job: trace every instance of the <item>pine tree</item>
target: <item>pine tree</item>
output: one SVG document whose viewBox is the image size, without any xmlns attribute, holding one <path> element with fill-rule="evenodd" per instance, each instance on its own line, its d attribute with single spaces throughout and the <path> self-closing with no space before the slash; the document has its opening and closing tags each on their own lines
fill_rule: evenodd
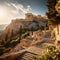
<svg viewBox="0 0 60 60">
<path fill-rule="evenodd" d="M 54 24 L 60 24 L 60 17 L 57 11 L 56 10 L 55 5 L 56 7 L 57 1 L 58 0 L 48 0 L 47 4 L 48 10 L 47 16 L 48 16 L 50 22 Z"/>
<path fill-rule="evenodd" d="M 32 25 L 31 30 L 32 36 L 33 34 L 33 30 L 34 32 L 33 28 L 34 29 Z"/>
<path fill-rule="evenodd" d="M 60 19 L 60 15 L 57 11 L 55 7 L 56 7 L 56 5 L 60 0 L 48 0 L 47 4 L 48 10 L 47 15 L 49 20 L 48 21 L 49 25 L 52 30 L 54 30 L 55 27 L 57 29 L 57 33 L 59 36 L 59 31 Z M 56 34 L 56 30 L 55 33 Z M 55 36 L 56 36 L 57 35 L 55 35 Z M 57 40 L 57 37 L 56 38 Z"/>
<path fill-rule="evenodd" d="M 22 25 L 20 25 L 19 34 L 20 35 L 19 39 L 21 40 L 22 32 Z"/>
</svg>

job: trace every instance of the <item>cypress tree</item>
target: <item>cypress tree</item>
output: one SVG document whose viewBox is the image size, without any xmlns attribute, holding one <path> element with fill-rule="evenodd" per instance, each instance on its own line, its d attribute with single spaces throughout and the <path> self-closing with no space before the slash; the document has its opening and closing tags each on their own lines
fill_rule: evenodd
<svg viewBox="0 0 60 60">
<path fill-rule="evenodd" d="M 60 21 L 60 15 L 57 10 L 59 8 L 57 7 L 56 7 L 58 3 L 60 4 L 60 0 L 48 0 L 47 2 L 48 12 L 46 13 L 48 17 L 49 20 L 48 21 L 49 25 L 51 30 L 54 30 L 56 28 L 55 34 L 56 38 L 57 39 L 58 39 L 57 35 L 59 35 L 60 35 L 59 32 L 60 27 L 59 29 Z M 60 5 L 58 6 L 60 7 Z M 56 33 L 57 30 L 57 34 Z M 56 10 L 56 8 L 57 8 L 57 9 Z M 60 10 L 59 9 L 59 11 L 60 11 Z"/>
</svg>

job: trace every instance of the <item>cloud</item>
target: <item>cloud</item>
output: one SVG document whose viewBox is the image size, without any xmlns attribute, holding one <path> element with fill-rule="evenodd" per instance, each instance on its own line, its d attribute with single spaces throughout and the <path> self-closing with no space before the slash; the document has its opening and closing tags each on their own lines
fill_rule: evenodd
<svg viewBox="0 0 60 60">
<path fill-rule="evenodd" d="M 26 7 L 25 7 L 21 4 L 16 3 L 18 4 L 14 3 L 5 3 L 10 7 L 10 11 L 11 15 L 15 16 L 14 17 L 21 14 L 21 13 L 25 15 L 26 13 L 30 12 L 31 8 L 29 5 Z"/>
<path fill-rule="evenodd" d="M 19 17 L 23 14 L 24 15 L 29 12 L 30 12 L 31 8 L 31 6 L 27 5 L 29 6 L 22 6 L 24 5 L 17 3 L 19 2 L 14 3 L 10 2 L 5 2 L 1 5 L 0 3 L 0 9 L 4 10 L 4 11 L 6 14 L 5 18 L 4 15 L 2 18 L 0 17 L 2 20 L 2 22 L 1 22 L 1 19 L 0 21 L 1 23 L 4 23 L 4 22 L 7 23 L 11 21 L 13 19 Z M 3 8 L 2 6 L 3 4 Z"/>
<path fill-rule="evenodd" d="M 10 1 L 4 3 L 10 7 L 13 6 L 13 8 L 17 9 L 15 10 L 19 12 L 20 11 L 24 12 L 22 13 L 27 13 L 31 10 L 32 10 L 30 5 L 27 5 L 26 7 L 16 1 L 14 2 L 16 3 L 8 2 Z"/>
<path fill-rule="evenodd" d="M 17 4 L 11 3 L 11 4 L 15 9 L 16 7 L 16 11 L 19 11 L 17 12 L 22 11 L 24 13 L 28 13 L 31 9 L 30 5 L 29 7 L 28 5 L 26 9 L 22 4 Z M 10 5 L 10 4 L 9 3 L 9 5 Z"/>
</svg>

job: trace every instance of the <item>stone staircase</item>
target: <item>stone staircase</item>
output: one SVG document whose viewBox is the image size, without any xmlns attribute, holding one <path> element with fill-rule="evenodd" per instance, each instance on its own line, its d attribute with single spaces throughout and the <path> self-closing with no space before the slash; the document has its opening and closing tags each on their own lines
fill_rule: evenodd
<svg viewBox="0 0 60 60">
<path fill-rule="evenodd" d="M 16 59 L 17 60 L 34 60 L 34 58 L 32 58 L 38 55 L 35 54 L 30 52 L 26 52 L 21 56 Z"/>
</svg>

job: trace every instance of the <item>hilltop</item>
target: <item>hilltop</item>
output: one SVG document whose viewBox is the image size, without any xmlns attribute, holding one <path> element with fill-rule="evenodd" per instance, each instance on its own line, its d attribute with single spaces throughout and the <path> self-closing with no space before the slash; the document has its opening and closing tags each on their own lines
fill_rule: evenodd
<svg viewBox="0 0 60 60">
<path fill-rule="evenodd" d="M 43 18 L 41 15 L 38 15 L 37 16 L 31 13 L 27 13 L 27 14 L 25 14 L 25 19 L 19 19 L 17 18 L 17 19 L 13 19 L 10 24 L 5 28 L 1 35 L 0 35 L 1 38 L 0 38 L 2 41 L 3 37 L 5 38 L 6 37 L 6 34 L 9 34 L 10 35 L 8 39 L 9 39 L 13 30 L 13 36 L 16 35 L 19 33 L 20 27 L 22 26 L 22 30 L 31 30 L 33 26 L 33 30 L 35 30 L 42 27 L 41 26 L 44 26 L 45 27 L 46 26 L 46 23 L 48 25 L 47 18 L 44 16 Z M 2 36 L 3 36 L 3 37 Z"/>
<path fill-rule="evenodd" d="M 37 16 L 31 13 L 27 13 L 26 15 L 25 13 L 25 18 L 24 19 L 20 19 L 16 18 L 18 19 L 13 19 L 10 24 L 6 27 L 0 35 L 0 48 L 1 46 L 0 51 L 0 55 L 2 55 L 4 53 L 8 52 L 16 46 L 17 44 L 21 44 L 21 46 L 19 45 L 20 47 L 23 46 L 23 45 L 28 47 L 30 46 L 27 46 L 29 43 L 30 45 L 32 40 L 30 41 L 31 40 L 26 41 L 21 39 L 24 39 L 28 37 L 28 36 L 32 36 L 33 32 L 40 30 L 40 31 L 45 30 L 49 29 L 48 28 L 48 21 L 46 17 L 44 16 L 43 18 L 41 15 L 37 15 Z M 34 39 L 32 38 L 30 39 Z M 21 42 L 22 42 L 23 43 L 21 43 Z M 27 43 L 26 44 L 26 42 L 27 42 Z"/>
</svg>

